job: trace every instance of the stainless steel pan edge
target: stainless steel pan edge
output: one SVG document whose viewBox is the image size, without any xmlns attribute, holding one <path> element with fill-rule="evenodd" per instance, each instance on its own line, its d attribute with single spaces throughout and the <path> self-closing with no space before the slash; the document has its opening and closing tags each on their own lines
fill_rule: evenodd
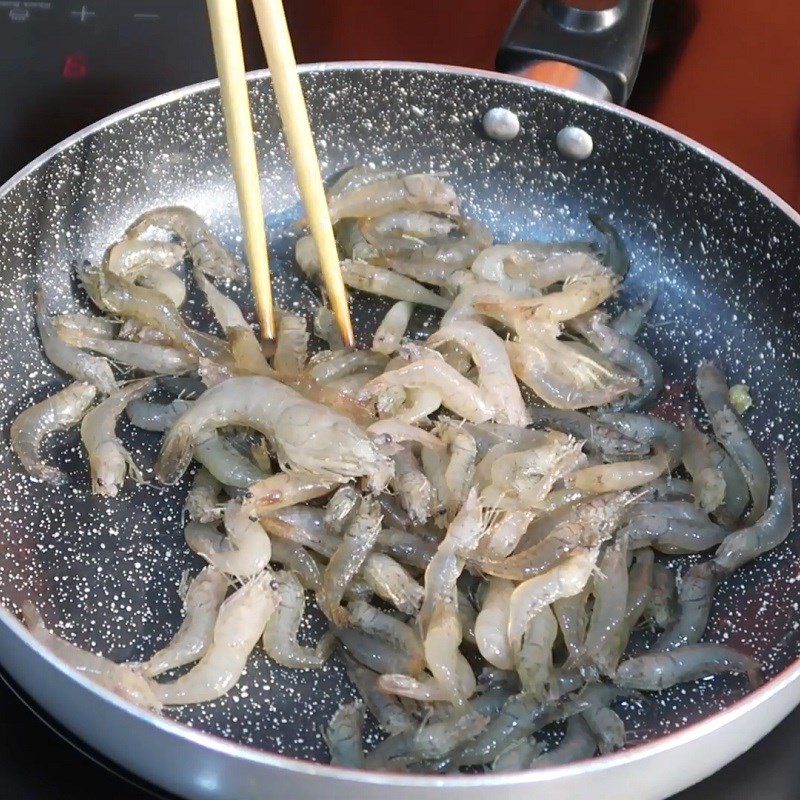
<svg viewBox="0 0 800 800">
<path fill-rule="evenodd" d="M 590 781 L 593 798 L 620 797 L 620 774 L 624 773 L 628 796 L 640 798 L 657 797 L 690 785 L 757 741 L 800 701 L 800 666 L 797 662 L 772 679 L 764 687 L 711 718 L 636 749 L 591 762 L 537 774 L 428 777 L 360 773 L 292 759 L 224 741 L 132 707 L 77 675 L 64 682 L 67 669 L 37 645 L 8 610 L 0 609 L 0 659 L 13 678 L 61 722 L 98 751 L 170 791 L 192 798 L 337 797 L 401 797 L 476 796 L 490 787 L 501 798 L 545 796 L 555 799 L 580 797 Z M 613 114 L 627 117 L 676 139 L 714 161 L 761 192 L 795 224 L 800 225 L 800 216 L 777 196 L 741 170 L 690 139 L 619 107 L 586 99 L 566 91 L 538 87 L 581 103 L 598 106 Z M 136 113 L 215 86 L 214 81 L 163 95 L 107 118 L 54 147 L 0 187 L 2 195 L 48 159 L 88 134 Z M 339 70 L 388 67 L 393 69 L 452 72 L 523 84 L 528 81 L 486 72 L 428 65 L 366 62 L 306 66 L 303 71 Z M 716 745 L 721 737 L 708 737 L 703 743 L 703 760 L 697 758 L 697 741 L 714 732 L 736 741 L 736 750 Z M 115 738 L 104 735 L 113 729 Z"/>
</svg>

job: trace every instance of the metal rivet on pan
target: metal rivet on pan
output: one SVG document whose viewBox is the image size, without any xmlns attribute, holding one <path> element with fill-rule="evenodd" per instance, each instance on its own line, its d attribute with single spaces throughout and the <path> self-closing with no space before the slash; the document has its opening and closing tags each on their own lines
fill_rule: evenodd
<svg viewBox="0 0 800 800">
<path fill-rule="evenodd" d="M 513 112 L 505 108 L 497 107 L 487 111 L 483 117 L 482 122 L 485 133 L 492 139 L 503 141 L 510 141 L 517 137 L 520 131 L 520 124 L 518 116 Z"/>
<path fill-rule="evenodd" d="M 563 156 L 578 161 L 586 160 L 591 154 L 593 150 L 593 141 L 591 136 L 584 130 L 578 127 L 572 126 L 567 126 L 559 131 L 556 138 L 556 144 L 559 151 Z"/>
</svg>

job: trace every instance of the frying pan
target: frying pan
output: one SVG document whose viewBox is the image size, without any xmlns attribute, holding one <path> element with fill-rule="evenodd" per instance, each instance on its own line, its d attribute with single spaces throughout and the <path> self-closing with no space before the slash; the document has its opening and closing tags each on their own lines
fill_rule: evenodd
<svg viewBox="0 0 800 800">
<path fill-rule="evenodd" d="M 42 283 L 53 314 L 86 304 L 73 279 L 76 262 L 97 259 L 141 212 L 162 204 L 188 204 L 204 215 L 226 244 L 241 254 L 242 246 L 216 81 L 166 94 L 105 119 L 47 152 L 0 188 L 0 424 L 0 662 L 16 682 L 53 717 L 97 751 L 157 786 L 193 800 L 285 798 L 507 798 L 662 798 L 710 774 L 756 742 L 800 702 L 798 536 L 737 573 L 718 590 L 706 637 L 741 648 L 762 660 L 768 682 L 750 695 L 734 676 L 697 682 L 621 708 L 630 737 L 626 750 L 599 759 L 541 772 L 436 776 L 365 773 L 329 767 L 319 729 L 341 702 L 356 698 L 339 663 L 314 672 L 285 670 L 256 655 L 238 687 L 218 702 L 151 715 L 74 674 L 32 640 L 16 617 L 23 598 L 35 597 L 49 626 L 74 642 L 119 660 L 140 660 L 169 638 L 181 615 L 176 587 L 184 570 L 199 567 L 182 543 L 181 510 L 185 487 L 129 486 L 115 501 L 92 497 L 76 436 L 62 438 L 52 454 L 71 475 L 71 485 L 57 489 L 30 481 L 6 447 L 9 424 L 21 409 L 51 393 L 65 381 L 43 359 L 32 319 L 32 284 Z M 325 173 L 332 174 L 354 164 L 393 164 L 404 169 L 446 171 L 464 199 L 465 213 L 485 221 L 501 240 L 517 237 L 564 240 L 589 234 L 588 211 L 611 217 L 630 247 L 633 265 L 624 293 L 634 298 L 658 288 L 657 312 L 644 337 L 668 376 L 664 414 L 693 407 L 692 370 L 704 357 L 720 361 L 730 377 L 749 383 L 757 403 L 747 419 L 759 447 L 767 453 L 780 440 L 796 468 L 799 454 L 797 395 L 800 373 L 796 291 L 800 230 L 798 214 L 741 170 L 681 135 L 614 105 L 513 77 L 478 71 L 403 63 L 340 63 L 305 67 L 301 76 Z M 302 216 L 267 72 L 249 76 L 279 302 L 310 314 L 318 299 L 292 266 L 290 222 Z M 488 140 L 479 123 L 485 111 L 496 106 L 516 111 L 523 130 L 512 142 Z M 593 154 L 581 162 L 564 157 L 555 142 L 564 126 L 580 127 L 593 140 Z M 353 311 L 363 346 L 386 304 L 357 296 Z M 139 460 L 152 461 L 158 442 L 142 433 L 123 432 Z M 589 68 L 619 100 L 629 89 Z"/>
</svg>

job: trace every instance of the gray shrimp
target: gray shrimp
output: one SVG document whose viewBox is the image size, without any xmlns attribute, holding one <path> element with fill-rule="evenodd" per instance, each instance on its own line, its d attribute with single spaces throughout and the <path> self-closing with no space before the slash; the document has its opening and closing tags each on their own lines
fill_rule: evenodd
<svg viewBox="0 0 800 800">
<path fill-rule="evenodd" d="M 229 583 L 225 575 L 211 566 L 206 566 L 190 583 L 184 601 L 184 618 L 178 630 L 167 645 L 158 651 L 145 663 L 143 671 L 150 678 L 167 671 L 193 662 L 201 658 L 207 651 L 213 639 L 213 633 L 219 609 L 225 598 Z"/>
<path fill-rule="evenodd" d="M 436 550 L 435 543 L 413 532 L 392 528 L 384 528 L 378 536 L 376 548 L 403 563 L 418 569 L 425 569 Z"/>
<path fill-rule="evenodd" d="M 314 357 L 309 365 L 309 373 L 316 380 L 326 383 L 358 373 L 378 374 L 384 370 L 388 361 L 388 357 L 382 354 L 364 350 L 343 350 L 336 352 L 326 352 L 318 354 Z"/>
<path fill-rule="evenodd" d="M 670 469 L 675 468 L 680 462 L 682 447 L 682 438 L 680 429 L 672 423 L 649 414 L 601 411 L 595 415 L 595 419 L 604 424 L 613 427 L 622 434 L 654 450 L 660 444 L 666 447 L 670 457 Z"/>
<path fill-rule="evenodd" d="M 351 288 L 400 301 L 406 301 L 419 305 L 425 305 L 444 310 L 450 307 L 450 301 L 416 281 L 385 268 L 374 265 L 367 262 L 346 259 L 340 264 L 345 284 Z"/>
<path fill-rule="evenodd" d="M 703 552 L 720 544 L 728 534 L 726 529 L 708 519 L 684 519 L 670 516 L 669 512 L 662 514 L 638 515 L 632 519 L 624 529 L 625 535 L 629 537 L 631 548 L 649 546 L 660 552 L 668 554 L 682 554 Z"/>
<path fill-rule="evenodd" d="M 581 715 L 594 736 L 601 754 L 605 754 L 621 748 L 625 742 L 625 729 L 623 720 L 609 707 L 621 693 L 619 688 L 606 684 L 595 683 L 587 686 L 579 695 L 579 700 L 584 707 L 581 711 Z"/>
<path fill-rule="evenodd" d="M 148 378 L 135 381 L 116 391 L 94 408 L 87 412 L 83 418 L 80 430 L 81 438 L 88 455 L 90 465 L 92 493 L 115 498 L 129 471 L 137 482 L 142 482 L 142 474 L 133 461 L 131 456 L 116 434 L 116 425 L 119 417 L 123 412 L 129 401 L 140 398 L 152 388 L 153 380 Z"/>
<path fill-rule="evenodd" d="M 651 648 L 654 653 L 670 651 L 682 646 L 696 644 L 706 630 L 714 592 L 720 577 L 720 571 L 713 561 L 706 561 L 692 566 L 683 577 L 678 592 L 678 614 L 670 623 Z"/>
<path fill-rule="evenodd" d="M 548 767 L 559 766 L 590 758 L 597 752 L 597 743 L 591 730 L 582 716 L 577 715 L 570 718 L 567 722 L 565 735 L 562 740 L 557 746 L 541 755 L 532 759 L 524 766 L 528 769 L 540 769 Z"/>
<path fill-rule="evenodd" d="M 184 507 L 190 519 L 197 522 L 204 523 L 220 522 L 223 515 L 223 507 L 219 500 L 223 485 L 204 467 L 200 467 L 195 474 L 192 484 L 187 494 Z"/>
<path fill-rule="evenodd" d="M 579 411 L 539 407 L 529 407 L 528 412 L 534 426 L 557 430 L 584 440 L 584 447 L 587 452 L 607 460 L 614 460 L 646 455 L 649 451 L 649 445 L 627 435 L 618 430 L 615 426 L 606 424 L 602 421 Z"/>
<path fill-rule="evenodd" d="M 333 627 L 333 634 L 351 656 L 368 668 L 382 675 L 407 674 L 407 670 L 412 669 L 419 671 L 419 664 L 415 657 L 399 647 L 396 643 L 383 639 L 378 639 L 358 628 L 346 627 Z"/>
<path fill-rule="evenodd" d="M 414 735 L 410 751 L 417 757 L 424 759 L 439 759 L 450 753 L 456 748 L 479 735 L 486 727 L 490 718 L 471 709 L 460 715 L 435 722 L 430 722 L 421 726 Z"/>
<path fill-rule="evenodd" d="M 627 539 L 624 534 L 619 534 L 613 544 L 607 547 L 598 564 L 598 571 L 593 580 L 594 605 L 584 645 L 585 657 L 584 666 L 595 665 L 603 675 L 612 675 L 616 665 L 614 647 L 621 628 L 624 624 L 627 607 L 629 578 L 627 564 Z"/>
<path fill-rule="evenodd" d="M 651 618 L 657 627 L 663 630 L 667 629 L 678 616 L 678 602 L 675 576 L 671 569 L 661 564 L 655 563 L 653 567 L 653 580 L 652 591 L 646 607 L 645 614 Z"/>
<path fill-rule="evenodd" d="M 59 338 L 68 344 L 78 346 L 75 340 L 77 337 L 87 335 L 92 337 L 110 339 L 115 338 L 120 327 L 120 322 L 103 317 L 88 315 L 80 313 L 66 313 L 49 318 Z"/>
<path fill-rule="evenodd" d="M 756 688 L 763 683 L 760 664 L 750 656 L 725 645 L 707 643 L 681 646 L 669 652 L 652 654 L 648 653 L 623 662 L 617 671 L 615 680 L 620 687 L 650 691 L 659 691 L 681 683 L 692 681 L 725 672 L 745 673 L 752 688 Z"/>
<path fill-rule="evenodd" d="M 161 432 L 165 431 L 183 414 L 191 408 L 192 402 L 178 398 L 169 403 L 157 403 L 141 399 L 136 399 L 130 402 L 126 408 L 126 414 L 130 422 L 137 427 L 147 431 Z"/>
<path fill-rule="evenodd" d="M 35 307 L 35 318 L 41 342 L 47 359 L 54 365 L 77 381 L 93 384 L 101 394 L 110 394 L 118 387 L 110 365 L 106 359 L 88 354 L 66 343 L 59 337 L 51 317 L 47 315 L 43 291 L 38 290 L 36 294 Z"/>
<path fill-rule="evenodd" d="M 342 543 L 330 559 L 324 574 L 322 591 L 317 599 L 320 606 L 329 618 L 337 625 L 346 624 L 349 617 L 348 613 L 341 605 L 342 598 L 349 583 L 359 570 L 376 541 L 381 529 L 382 516 L 380 506 L 375 499 L 364 497 L 353 520 L 344 530 Z"/>
<path fill-rule="evenodd" d="M 640 387 L 629 400 L 624 400 L 621 404 L 626 408 L 632 410 L 640 409 L 651 403 L 663 388 L 663 372 L 657 362 L 647 351 L 632 340 L 621 335 L 600 321 L 598 316 L 594 315 L 588 323 L 580 326 L 580 333 L 614 364 L 628 371 L 639 379 Z"/>
<path fill-rule="evenodd" d="M 316 648 L 302 646 L 297 640 L 297 633 L 303 618 L 305 607 L 305 593 L 299 579 L 291 572 L 283 570 L 275 573 L 270 586 L 276 595 L 276 609 L 266 624 L 262 637 L 262 644 L 268 656 L 282 666 L 291 668 L 304 669 L 320 668 L 325 662 L 330 652 L 332 641 L 328 635 L 322 638 Z"/>
<path fill-rule="evenodd" d="M 378 687 L 378 674 L 365 667 L 351 657 L 345 651 L 342 655 L 348 677 L 356 687 L 367 708 L 375 718 L 382 729 L 390 735 L 411 731 L 416 726 L 413 717 L 397 699 L 381 692 Z"/>
<path fill-rule="evenodd" d="M 553 648 L 559 629 L 556 619 L 550 608 L 546 606 L 540 611 L 532 616 L 529 621 L 516 656 L 516 667 L 524 691 L 539 699 L 544 699 L 553 670 Z"/>
<path fill-rule="evenodd" d="M 229 280 L 238 280 L 245 276 L 245 267 L 225 249 L 211 231 L 206 223 L 197 213 L 186 207 L 175 206 L 151 210 L 139 218 L 128 231 L 129 238 L 138 238 L 150 228 L 154 228 L 170 232 L 180 239 L 195 267 L 208 276 Z"/>
<path fill-rule="evenodd" d="M 578 659 L 584 653 L 584 645 L 589 622 L 589 614 L 587 608 L 589 590 L 585 589 L 580 593 L 570 597 L 561 598 L 554 602 L 552 607 L 557 619 L 561 633 L 571 661 Z"/>
<path fill-rule="evenodd" d="M 44 438 L 54 432 L 66 430 L 78 424 L 97 395 L 97 387 L 88 383 L 73 383 L 62 390 L 20 413 L 11 425 L 10 434 L 10 444 L 25 470 L 33 477 L 53 485 L 63 485 L 67 480 L 67 475 L 57 468 L 43 461 L 40 451 Z"/>
<path fill-rule="evenodd" d="M 745 521 L 751 523 L 760 518 L 767 506 L 770 482 L 769 475 L 764 459 L 755 447 L 739 417 L 730 405 L 728 399 L 728 385 L 722 372 L 715 364 L 705 363 L 698 367 L 696 381 L 697 389 L 710 420 L 712 427 L 717 438 L 739 467 L 749 487 L 752 500 L 752 507 Z"/>
<path fill-rule="evenodd" d="M 377 553 L 373 552 L 368 555 L 361 568 L 360 576 L 374 593 L 403 613 L 413 616 L 418 613 L 423 602 L 424 588 L 397 561 L 384 553 Z"/>
<path fill-rule="evenodd" d="M 729 534 L 723 540 L 714 557 L 714 561 L 723 573 L 729 574 L 741 566 L 782 543 L 788 536 L 792 529 L 794 520 L 792 479 L 787 457 L 783 449 L 777 448 L 774 460 L 776 488 L 770 505 L 757 522 L 748 527 Z"/>
<path fill-rule="evenodd" d="M 323 568 L 317 558 L 304 547 L 275 537 L 271 542 L 271 561 L 282 565 L 285 569 L 294 573 L 302 585 L 304 589 L 316 592 L 321 590 Z"/>
<path fill-rule="evenodd" d="M 183 349 L 137 341 L 127 341 L 119 339 L 110 339 L 86 336 L 76 336 L 73 340 L 76 345 L 103 355 L 115 362 L 150 373 L 162 375 L 173 375 L 193 370 L 197 365 L 197 360 Z"/>
<path fill-rule="evenodd" d="M 643 326 L 646 318 L 658 298 L 657 292 L 653 292 L 647 298 L 622 312 L 609 323 L 611 328 L 621 335 L 627 338 L 634 339 L 637 337 Z"/>
<path fill-rule="evenodd" d="M 350 525 L 361 504 L 362 496 L 353 486 L 346 485 L 339 488 L 331 497 L 326 506 L 323 519 L 324 526 L 335 534 L 340 535 L 346 527 Z"/>
<path fill-rule="evenodd" d="M 338 351 L 344 348 L 344 344 L 335 319 L 332 312 L 327 306 L 318 306 L 314 314 L 313 325 L 313 330 L 315 335 L 326 342 L 330 350 L 334 351 Z"/>
<path fill-rule="evenodd" d="M 362 768 L 365 760 L 362 741 L 364 721 L 364 704 L 358 701 L 341 705 L 332 718 L 323 734 L 330 753 L 330 763 L 335 766 L 340 766 L 352 768 Z"/>
<path fill-rule="evenodd" d="M 713 512 L 723 503 L 726 493 L 725 479 L 721 469 L 722 451 L 712 446 L 710 438 L 699 430 L 690 416 L 684 422 L 683 441 L 683 463 L 692 478 L 695 495 L 700 506 L 708 512 Z"/>
<path fill-rule="evenodd" d="M 491 765 L 491 771 L 498 772 L 517 771 L 527 769 L 532 762 L 543 753 L 544 745 L 532 737 L 527 737 L 516 740 L 507 746 L 494 760 Z"/>
</svg>

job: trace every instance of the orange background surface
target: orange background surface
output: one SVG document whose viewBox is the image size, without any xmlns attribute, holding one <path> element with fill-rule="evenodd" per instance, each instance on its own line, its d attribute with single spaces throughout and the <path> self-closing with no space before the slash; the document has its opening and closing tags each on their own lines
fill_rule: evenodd
<svg viewBox="0 0 800 800">
<path fill-rule="evenodd" d="M 705 144 L 743 167 L 795 206 L 800 208 L 800 0 L 655 0 L 667 22 L 672 11 L 692 14 L 693 26 L 656 95 L 642 108 L 645 113 Z M 399 59 L 493 68 L 496 49 L 518 4 L 516 0 L 286 0 L 299 62 L 356 59 Z"/>
</svg>

